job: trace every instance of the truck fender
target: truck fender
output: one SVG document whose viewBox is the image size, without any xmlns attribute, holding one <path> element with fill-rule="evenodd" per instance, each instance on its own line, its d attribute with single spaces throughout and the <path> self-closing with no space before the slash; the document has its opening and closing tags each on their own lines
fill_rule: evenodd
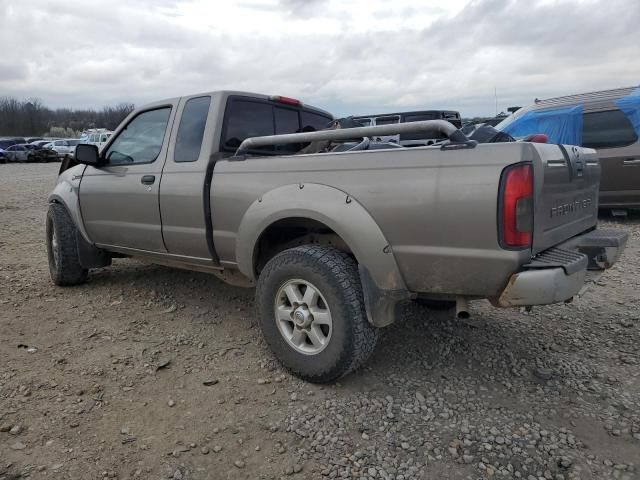
<svg viewBox="0 0 640 480">
<path fill-rule="evenodd" d="M 61 204 L 65 207 L 76 227 L 83 237 L 88 243 L 93 244 L 88 236 L 83 224 L 80 208 L 79 197 L 79 191 L 81 178 L 85 167 L 84 165 L 77 165 L 64 171 L 58 176 L 57 183 L 53 190 L 48 197 L 48 203 L 57 203 Z"/>
<path fill-rule="evenodd" d="M 85 167 L 84 165 L 78 165 L 62 172 L 59 176 L 55 187 L 48 197 L 48 203 L 57 203 L 63 205 L 69 214 L 73 222 L 77 229 L 76 236 L 76 242 L 80 264 L 85 268 L 94 268 L 107 266 L 111 264 L 111 256 L 105 251 L 96 247 L 88 236 L 83 224 L 80 208 L 79 199 L 79 190 L 81 178 Z"/>
<path fill-rule="evenodd" d="M 322 223 L 333 230 L 346 243 L 358 262 L 369 322 L 377 326 L 384 326 L 393 322 L 395 305 L 400 299 L 411 298 L 390 246 L 382 231 L 366 209 L 354 198 L 345 192 L 333 187 L 320 184 L 307 183 L 281 186 L 264 194 L 249 207 L 242 218 L 237 237 L 236 250 L 236 257 L 239 270 L 248 277 L 255 280 L 254 257 L 258 241 L 265 230 L 275 222 L 288 218 L 308 218 Z"/>
</svg>

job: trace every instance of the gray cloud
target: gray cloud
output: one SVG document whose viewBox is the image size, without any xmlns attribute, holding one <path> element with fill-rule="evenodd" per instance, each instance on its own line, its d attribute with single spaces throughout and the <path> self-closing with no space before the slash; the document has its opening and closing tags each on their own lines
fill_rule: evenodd
<svg viewBox="0 0 640 480">
<path fill-rule="evenodd" d="M 476 0 L 462 6 L 417 8 L 412 1 L 349 3 L 333 0 L 249 0 L 226 6 L 145 0 L 135 3 L 113 0 L 100 7 L 89 7 L 79 0 L 25 1 L 18 8 L 0 0 L 0 44 L 4 46 L 0 69 L 0 94 L 41 98 L 47 105 L 83 107 L 128 101 L 138 104 L 166 97 L 216 89 L 229 88 L 295 96 L 340 114 L 419 108 L 456 108 L 465 115 L 490 114 L 494 109 L 494 87 L 498 92 L 500 109 L 549 96 L 639 83 L 635 64 L 640 48 L 640 32 L 636 24 L 640 14 L 640 2 L 633 0 L 543 1 Z"/>
</svg>

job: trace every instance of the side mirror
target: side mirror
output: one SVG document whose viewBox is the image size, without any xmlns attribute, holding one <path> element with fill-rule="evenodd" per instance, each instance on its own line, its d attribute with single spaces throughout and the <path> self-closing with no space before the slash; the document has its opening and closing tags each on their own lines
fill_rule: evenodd
<svg viewBox="0 0 640 480">
<path fill-rule="evenodd" d="M 99 151 L 97 146 L 90 144 L 78 144 L 75 151 L 75 159 L 77 163 L 86 164 L 84 165 L 100 166 L 102 162 L 99 155 Z"/>
</svg>

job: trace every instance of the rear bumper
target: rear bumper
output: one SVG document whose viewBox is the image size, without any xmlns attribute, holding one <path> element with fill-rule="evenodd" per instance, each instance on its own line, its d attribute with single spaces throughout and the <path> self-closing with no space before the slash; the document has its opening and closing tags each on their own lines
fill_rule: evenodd
<svg viewBox="0 0 640 480">
<path fill-rule="evenodd" d="M 600 273 L 615 264 L 626 244 L 628 233 L 616 230 L 595 230 L 588 233 L 576 236 L 562 244 L 542 252 L 526 265 L 524 270 L 511 276 L 507 285 L 496 302 L 501 307 L 541 305 L 568 301 L 585 290 Z"/>
</svg>

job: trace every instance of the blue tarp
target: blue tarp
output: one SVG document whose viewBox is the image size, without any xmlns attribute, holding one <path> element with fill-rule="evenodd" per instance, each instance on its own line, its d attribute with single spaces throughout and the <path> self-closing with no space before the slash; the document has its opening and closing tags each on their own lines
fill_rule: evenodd
<svg viewBox="0 0 640 480">
<path fill-rule="evenodd" d="M 637 134 L 640 135 L 640 88 L 636 88 L 632 93 L 615 101 L 615 102 L 618 107 L 627 117 L 632 124 Z"/>
<path fill-rule="evenodd" d="M 503 131 L 514 137 L 522 137 L 533 134 L 543 133 L 547 135 L 549 139 L 549 143 L 558 144 L 581 145 L 582 139 L 583 110 L 582 106 L 575 106 L 527 112 L 503 128 Z"/>
</svg>

